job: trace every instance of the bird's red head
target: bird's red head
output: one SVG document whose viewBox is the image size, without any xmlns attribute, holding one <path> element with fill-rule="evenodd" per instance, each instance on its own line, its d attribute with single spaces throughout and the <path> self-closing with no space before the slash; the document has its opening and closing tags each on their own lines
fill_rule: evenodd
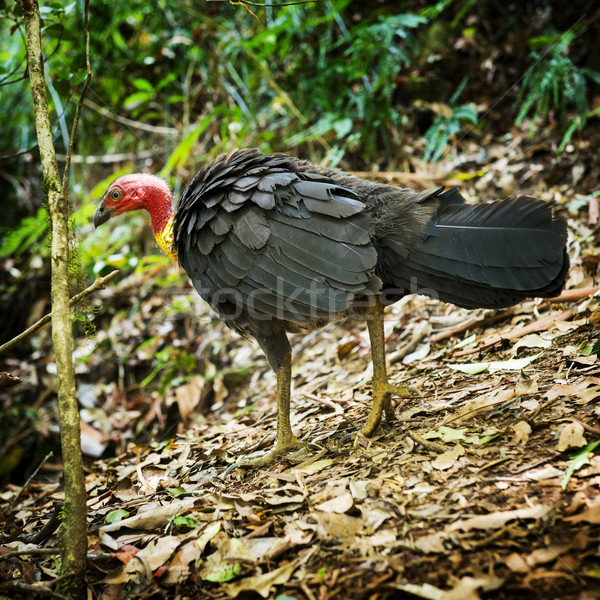
<svg viewBox="0 0 600 600">
<path fill-rule="evenodd" d="M 153 175 L 141 173 L 120 176 L 108 187 L 97 209 L 93 219 L 95 228 L 106 222 L 113 216 L 124 212 L 145 209 L 150 213 L 153 230 L 155 234 L 161 232 L 169 219 L 173 216 L 172 201 L 172 195 L 168 185 L 163 179 Z"/>
<path fill-rule="evenodd" d="M 149 212 L 153 231 L 156 241 L 163 251 L 172 259 L 176 261 L 176 253 L 173 234 L 173 225 L 174 215 L 172 205 L 172 194 L 166 182 L 160 178 L 154 175 L 138 173 L 119 177 L 108 187 L 95 213 L 93 221 L 96 228 L 107 221 L 114 215 L 129 211 L 144 209 Z"/>
</svg>

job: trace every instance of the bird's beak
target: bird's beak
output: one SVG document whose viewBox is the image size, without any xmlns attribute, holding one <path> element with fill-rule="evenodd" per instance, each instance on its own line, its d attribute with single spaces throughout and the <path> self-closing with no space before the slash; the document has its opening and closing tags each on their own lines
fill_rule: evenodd
<svg viewBox="0 0 600 600">
<path fill-rule="evenodd" d="M 106 222 L 110 219 L 112 215 L 113 209 L 105 207 L 103 203 L 101 203 L 94 214 L 93 221 L 95 228 L 99 227 L 102 224 Z"/>
</svg>

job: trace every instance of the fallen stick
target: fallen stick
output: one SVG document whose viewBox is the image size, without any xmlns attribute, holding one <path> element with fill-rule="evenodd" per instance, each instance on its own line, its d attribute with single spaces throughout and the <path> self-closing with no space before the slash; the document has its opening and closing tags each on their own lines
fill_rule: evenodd
<svg viewBox="0 0 600 600">
<path fill-rule="evenodd" d="M 514 307 L 507 310 L 479 319 L 471 319 L 450 329 L 442 331 L 430 337 L 430 342 L 435 343 L 441 341 L 453 336 L 464 332 L 474 327 L 482 327 L 494 323 L 514 314 Z"/>
<path fill-rule="evenodd" d="M 574 314 L 570 311 L 559 311 L 554 313 L 527 325 L 504 334 L 495 334 L 486 338 L 479 343 L 476 348 L 460 351 L 452 354 L 453 357 L 460 357 L 476 353 L 490 348 L 505 341 L 517 339 L 531 333 L 548 330 L 556 321 L 564 321 L 570 319 Z"/>
<path fill-rule="evenodd" d="M 27 329 L 1 346 L 0 347 L 0 354 L 32 335 L 52 320 L 52 313 L 48 313 Z M 73 306 L 84 299 L 98 289 L 103 289 L 105 283 L 114 277 L 119 271 L 115 270 L 104 277 L 97 277 L 93 284 L 81 292 L 69 299 L 69 306 Z"/>
<path fill-rule="evenodd" d="M 471 319 L 460 324 L 450 329 L 442 331 L 430 337 L 430 340 L 433 344 L 462 333 L 472 328 L 479 328 L 501 320 L 515 313 L 514 308 L 501 312 L 491 316 L 480 319 Z M 579 300 L 584 299 L 600 291 L 600 287 L 593 287 L 591 288 L 581 288 L 566 290 L 556 297 L 546 299 L 538 308 L 542 308 L 554 303 L 573 302 Z"/>
<path fill-rule="evenodd" d="M 13 374 L 4 371 L 0 373 L 0 390 L 11 387 L 20 383 L 21 383 L 21 379 Z"/>
<path fill-rule="evenodd" d="M 600 290 L 600 287 L 595 287 L 591 288 L 577 288 L 573 289 L 565 290 L 558 296 L 553 298 L 548 298 L 546 302 L 553 303 L 570 302 L 586 298 L 594 294 Z"/>
</svg>

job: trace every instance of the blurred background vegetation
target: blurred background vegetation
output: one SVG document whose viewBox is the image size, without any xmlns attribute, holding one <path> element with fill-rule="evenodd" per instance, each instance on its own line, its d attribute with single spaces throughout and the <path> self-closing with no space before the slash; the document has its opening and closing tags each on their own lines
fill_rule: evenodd
<svg viewBox="0 0 600 600">
<path fill-rule="evenodd" d="M 588 159 L 598 154 L 600 99 L 600 7 L 594 0 L 507 2 L 496 0 L 387 1 L 325 0 L 287 7 L 247 7 L 217 1 L 187 0 L 127 1 L 91 0 L 89 18 L 93 80 L 86 96 L 72 164 L 73 292 L 79 291 L 85 279 L 116 265 L 127 273 L 153 272 L 169 262 L 157 249 L 143 216 L 133 215 L 95 233 L 89 221 L 107 184 L 119 174 L 144 169 L 168 177 L 176 193 L 202 162 L 235 147 L 257 147 L 266 152 L 281 151 L 347 170 L 447 174 L 462 170 L 465 177 L 486 165 L 485 152 L 491 143 L 528 145 L 530 155 L 545 156 L 559 168 L 564 154 L 571 169 L 584 139 Z M 23 21 L 16 2 L 0 0 L 0 185 L 3 209 L 0 224 L 0 342 L 8 340 L 49 309 L 49 277 L 47 227 L 25 56 Z M 73 116 L 86 73 L 83 25 L 84 1 L 41 1 L 47 81 L 59 160 L 63 165 Z M 160 370 L 185 376 L 197 366 L 172 346 L 157 344 L 137 384 L 166 386 Z M 41 350 L 35 339 L 15 350 L 14 361 Z M 182 278 L 173 270 L 154 282 L 167 287 Z M 89 325 L 89 314 L 78 318 Z M 136 349 L 143 354 L 146 339 Z M 469 148 L 469 160 L 460 158 Z"/>
<path fill-rule="evenodd" d="M 462 138 L 511 131 L 512 125 L 524 126 L 530 134 L 548 132 L 548 149 L 561 152 L 600 110 L 591 102 L 600 80 L 600 45 L 598 9 L 594 2 L 573 1 L 569 3 L 442 0 L 438 2 L 321 0 L 315 3 L 257 10 L 257 18 L 242 7 L 222 2 L 130 0 L 126 3 L 94 1 L 89 4 L 93 79 L 77 140 L 73 174 L 74 221 L 86 232 L 92 204 L 79 214 L 87 196 L 98 197 L 98 185 L 122 171 L 140 167 L 171 177 L 176 188 L 205 160 L 235 146 L 254 146 L 266 151 L 284 151 L 346 169 L 415 171 L 421 160 L 435 162 L 459 151 Z M 0 1 L 0 141 L 0 180 L 4 183 L 1 255 L 26 252 L 44 232 L 33 116 L 29 100 L 22 19 L 16 3 L 4 0 Z M 83 1 L 42 3 L 48 87 L 52 103 L 57 148 L 64 159 L 75 104 L 84 79 Z M 98 253 L 95 248 L 83 257 L 88 273 Z"/>
</svg>

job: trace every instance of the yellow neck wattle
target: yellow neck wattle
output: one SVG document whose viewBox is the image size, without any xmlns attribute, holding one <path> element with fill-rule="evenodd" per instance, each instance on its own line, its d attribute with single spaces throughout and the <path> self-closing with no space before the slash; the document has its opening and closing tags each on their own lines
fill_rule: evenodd
<svg viewBox="0 0 600 600">
<path fill-rule="evenodd" d="M 174 216 L 171 216 L 162 230 L 155 233 L 155 239 L 160 247 L 172 260 L 177 261 L 177 254 L 174 245 L 174 235 L 173 228 Z"/>
</svg>

